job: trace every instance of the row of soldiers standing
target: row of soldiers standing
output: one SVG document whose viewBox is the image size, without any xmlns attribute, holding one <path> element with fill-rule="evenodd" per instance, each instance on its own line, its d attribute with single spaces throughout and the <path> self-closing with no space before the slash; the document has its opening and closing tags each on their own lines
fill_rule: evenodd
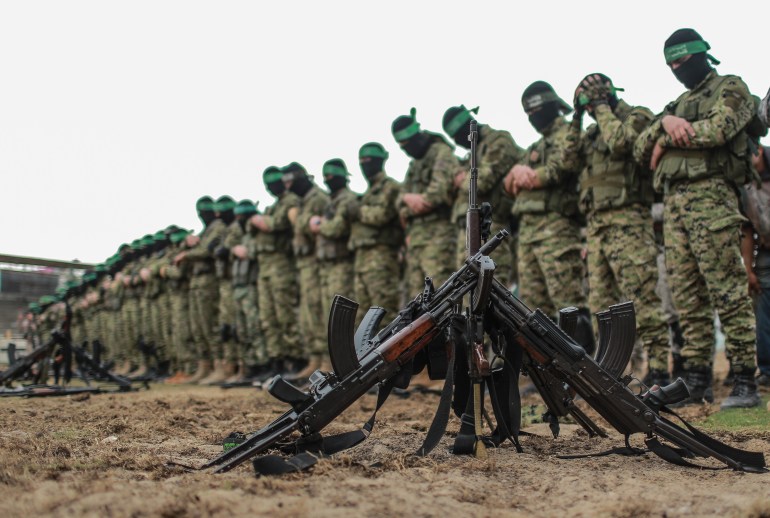
<svg viewBox="0 0 770 518">
<path fill-rule="evenodd" d="M 525 150 L 519 147 L 508 132 L 479 126 L 479 199 L 492 203 L 494 228 L 518 228 L 518 250 L 509 250 L 517 259 L 498 258 L 498 273 L 509 285 L 521 277 L 520 294 L 525 302 L 554 316 L 562 306 L 579 308 L 578 340 L 589 350 L 593 348 L 592 314 L 624 299 L 636 301 L 638 330 L 649 360 L 648 383 L 665 383 L 669 377 L 669 337 L 656 292 L 657 253 L 650 210 L 656 191 L 664 196 L 667 269 L 684 336 L 683 371 L 695 403 L 710 398 L 714 309 L 718 312 L 727 336 L 727 350 L 735 380 L 733 392 L 723 406 L 754 406 L 759 403 L 754 376 L 754 330 L 738 236 L 746 220 L 740 213 L 735 188 L 754 179 L 747 142 L 752 137 L 757 105 L 740 77 L 718 75 L 709 64 L 708 45 L 693 29 L 681 29 L 668 38 L 664 49 L 667 65 L 688 90 L 659 115 L 623 102 L 608 76 L 591 73 L 579 82 L 571 105 L 562 100 L 548 83 L 536 80 L 522 93 L 522 106 L 541 138 Z M 400 253 L 405 259 L 404 289 L 409 297 L 422 290 L 426 275 L 438 286 L 464 260 L 467 180 L 449 139 L 421 128 L 414 110 L 392 122 L 393 137 L 412 160 L 401 186 L 383 171 L 388 153 L 380 143 L 364 144 L 358 159 L 369 188 L 359 197 L 347 188 L 349 173 L 342 159 L 328 160 L 321 169 L 328 192 L 324 192 L 299 163 L 265 169 L 262 180 L 276 202 L 260 215 L 248 201 L 237 205 L 228 197 L 198 200 L 197 210 L 206 227 L 198 237 L 173 228 L 119 254 L 120 270 L 101 284 L 106 307 L 113 290 L 122 294 L 122 314 L 133 334 L 115 354 L 128 365 L 133 362 L 131 344 L 135 338 L 171 360 L 175 381 L 217 382 L 239 373 L 254 376 L 284 372 L 303 378 L 324 363 L 326 320 L 332 295 L 341 294 L 357 300 L 363 308 L 379 304 L 393 315 L 399 306 Z M 133 299 L 159 297 L 164 285 L 188 306 L 189 319 L 171 309 L 165 331 L 154 325 L 154 312 Z M 442 126 L 453 143 L 466 148 L 470 122 L 476 112 L 461 105 L 446 110 Z M 585 293 L 582 227 L 587 235 L 589 293 Z M 584 132 L 581 128 L 585 113 L 595 120 Z M 189 321 L 186 332 L 173 330 Z M 570 122 L 563 115 L 575 111 Z"/>
</svg>

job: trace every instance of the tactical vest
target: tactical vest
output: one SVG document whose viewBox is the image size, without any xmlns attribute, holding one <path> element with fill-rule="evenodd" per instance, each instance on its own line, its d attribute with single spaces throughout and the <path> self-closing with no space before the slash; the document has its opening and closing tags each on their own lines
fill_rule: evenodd
<svg viewBox="0 0 770 518">
<path fill-rule="evenodd" d="M 574 217 L 579 214 L 578 205 L 578 174 L 569 176 L 565 182 L 533 190 L 523 190 L 518 193 L 514 205 L 514 214 L 530 214 L 558 213 L 566 217 Z M 545 164 L 549 156 L 553 153 L 561 153 L 562 149 L 555 145 L 555 137 L 558 132 L 568 131 L 568 126 L 563 122 L 560 127 L 554 130 L 553 134 L 547 138 L 542 138 L 526 150 L 525 164 L 534 169 Z"/>
<path fill-rule="evenodd" d="M 269 254 L 276 253 L 286 255 L 291 255 L 292 239 L 292 231 L 289 229 L 281 231 L 265 232 L 258 232 L 254 238 L 255 248 L 257 254 Z M 284 198 L 280 198 L 276 203 L 265 210 L 265 216 L 274 216 L 285 209 L 281 205 Z"/>
<path fill-rule="evenodd" d="M 413 159 L 410 163 L 404 183 L 404 192 L 422 194 L 426 192 L 432 180 L 433 168 L 435 162 L 438 154 L 444 145 L 452 149 L 441 137 L 431 134 L 433 141 L 426 153 L 421 159 Z M 451 214 L 451 207 L 442 204 L 436 207 L 429 213 L 422 215 L 409 217 L 410 222 L 425 223 L 440 220 L 449 221 Z"/>
<path fill-rule="evenodd" d="M 316 243 L 316 257 L 320 260 L 335 260 L 351 258 L 351 254 L 348 245 L 349 234 L 336 239 L 325 237 L 322 233 L 318 233 Z M 347 210 L 347 206 L 355 201 L 357 195 L 348 189 L 344 189 L 333 196 L 331 201 L 324 214 L 325 218 L 330 219 L 334 218 L 336 214 L 339 210 Z"/>
<path fill-rule="evenodd" d="M 315 250 L 315 236 L 311 236 L 306 228 L 299 229 L 295 228 L 292 243 L 292 247 L 295 257 L 306 257 L 314 254 Z M 321 190 L 314 186 L 310 190 L 302 200 L 302 205 L 300 209 L 297 221 L 304 221 L 304 215 L 310 213 L 320 213 L 324 207 L 318 205 L 325 205 L 325 203 L 321 203 L 323 195 Z"/>
<path fill-rule="evenodd" d="M 357 220 L 351 224 L 351 233 L 348 243 L 349 249 L 354 250 L 361 248 L 368 248 L 380 245 L 396 248 L 400 247 L 404 240 L 404 234 L 397 216 L 383 226 L 372 226 Z M 365 192 L 360 201 L 361 207 L 372 206 L 385 206 L 391 201 L 386 198 L 389 190 L 395 188 L 396 181 L 384 175 L 383 180 L 372 186 Z"/>
<path fill-rule="evenodd" d="M 716 148 L 691 149 L 671 148 L 664 153 L 654 175 L 654 188 L 660 192 L 666 184 L 671 184 L 685 180 L 700 180 L 711 177 L 720 176 L 738 185 L 742 185 L 755 178 L 750 163 L 749 138 L 744 128 L 726 145 Z M 735 76 L 721 76 L 714 73 L 714 76 L 698 87 L 696 92 L 687 92 L 666 108 L 666 112 L 682 118 L 692 123 L 706 119 L 709 113 L 720 98 L 723 86 L 730 79 L 740 79 Z"/>
<path fill-rule="evenodd" d="M 595 210 L 607 210 L 636 204 L 651 205 L 654 200 L 651 174 L 636 163 L 630 153 L 612 153 L 597 125 L 589 129 L 586 135 L 588 148 L 587 153 L 587 164 L 580 177 L 580 208 L 585 213 Z M 625 121 L 630 114 L 630 110 L 620 114 L 619 120 Z"/>
</svg>

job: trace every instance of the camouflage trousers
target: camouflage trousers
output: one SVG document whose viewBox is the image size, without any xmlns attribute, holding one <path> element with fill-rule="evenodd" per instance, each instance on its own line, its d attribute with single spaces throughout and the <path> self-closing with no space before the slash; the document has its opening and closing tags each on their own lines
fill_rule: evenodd
<svg viewBox="0 0 770 518">
<path fill-rule="evenodd" d="M 297 272 L 291 259 L 282 254 L 259 254 L 260 271 L 258 285 L 258 296 L 260 315 L 260 324 L 266 345 L 267 355 L 270 360 L 291 357 L 302 357 L 303 351 L 300 340 L 297 311 L 299 295 L 297 281 Z"/>
<path fill-rule="evenodd" d="M 126 356 L 129 361 L 137 364 L 141 363 L 141 354 L 138 349 L 139 327 L 139 321 L 141 317 L 139 302 L 138 298 L 134 296 L 129 296 L 124 300 L 122 313 L 126 342 Z"/>
<path fill-rule="evenodd" d="M 457 232 L 455 227 L 448 222 L 425 223 L 425 228 L 420 228 L 418 232 L 432 236 L 429 241 L 422 239 L 419 245 L 412 243 L 408 238 L 407 252 L 407 269 L 406 276 L 407 298 L 411 299 L 423 290 L 425 277 L 431 277 L 435 288 L 439 287 L 455 270 L 455 261 Z"/>
<path fill-rule="evenodd" d="M 219 279 L 219 287 L 218 334 L 221 345 L 221 355 L 216 357 L 221 359 L 224 358 L 233 361 L 239 356 L 239 346 L 235 339 L 236 309 L 233 292 L 233 288 L 231 279 Z"/>
<path fill-rule="evenodd" d="M 328 325 L 332 299 L 338 294 L 350 299 L 355 299 L 354 284 L 354 266 L 353 256 L 341 260 L 319 261 L 319 278 L 321 286 L 321 305 L 322 325 L 324 330 L 328 330 Z M 327 354 L 328 350 L 327 338 L 324 338 L 324 345 L 323 354 Z M 359 308 L 358 313 L 362 313 L 362 308 Z M 329 333 L 327 332 L 324 337 Z"/>
<path fill-rule="evenodd" d="M 217 336 L 219 281 L 211 274 L 192 276 L 190 281 L 189 294 L 189 310 L 190 326 L 198 360 L 209 360 L 221 358 L 221 345 Z"/>
<path fill-rule="evenodd" d="M 305 257 L 297 259 L 297 267 L 299 274 L 300 297 L 299 304 L 299 324 L 301 335 L 304 339 L 305 347 L 302 357 L 313 355 L 325 354 L 328 349 L 326 342 L 326 330 L 324 326 L 325 319 L 322 313 L 322 304 L 321 300 L 322 294 L 318 261 L 313 257 Z"/>
<path fill-rule="evenodd" d="M 718 313 L 726 339 L 726 352 L 734 371 L 754 371 L 756 367 L 755 354 L 755 320 L 746 287 L 747 282 L 740 252 L 740 226 L 745 220 L 738 210 L 738 197 L 721 178 L 709 178 L 701 181 L 679 183 L 671 187 L 665 197 L 664 229 L 668 278 L 675 305 L 679 313 L 684 342 L 682 353 L 686 368 L 711 365 L 714 340 L 713 328 L 714 310 Z"/>
<path fill-rule="evenodd" d="M 519 234 L 518 269 L 520 280 L 520 297 L 528 305 L 539 309 L 555 319 L 559 309 L 570 306 L 581 308 L 588 307 L 583 285 L 586 269 L 580 256 L 581 246 L 579 225 L 575 222 L 558 214 L 522 214 Z"/>
<path fill-rule="evenodd" d="M 260 326 L 260 317 L 257 288 L 256 284 L 241 286 L 233 286 L 233 293 L 234 303 L 236 308 L 235 319 L 236 333 L 238 345 L 237 356 L 231 360 L 241 361 L 250 366 L 266 364 L 269 359 L 264 338 Z"/>
<path fill-rule="evenodd" d="M 589 215 L 587 231 L 589 287 L 589 305 L 593 313 L 607 309 L 610 305 L 629 300 L 633 301 L 636 313 L 637 336 L 647 354 L 650 369 L 667 371 L 669 350 L 667 326 L 661 315 L 661 301 L 655 290 L 657 278 L 657 247 L 654 241 L 653 225 L 649 209 L 639 206 L 596 212 Z"/>
<path fill-rule="evenodd" d="M 509 236 L 501 246 L 499 251 L 496 255 L 496 262 L 495 277 L 504 285 L 508 287 L 516 280 L 515 273 L 516 249 L 516 240 L 513 236 Z M 466 237 L 466 226 L 465 219 L 457 223 L 459 229 L 458 231 L 456 245 L 456 268 L 460 268 L 467 258 Z M 491 235 L 495 234 L 504 228 L 510 230 L 506 225 L 500 224 L 493 221 L 491 228 Z"/>
<path fill-rule="evenodd" d="M 377 306 L 384 308 L 387 312 L 384 320 L 393 319 L 400 309 L 399 279 L 400 275 L 400 267 L 398 259 L 398 252 L 395 248 L 383 245 L 357 249 L 354 262 L 354 284 L 355 300 L 360 305 L 356 318 L 356 325 L 360 324 L 363 317 L 370 307 Z"/>
<path fill-rule="evenodd" d="M 159 294 L 150 300 L 150 317 L 151 339 L 156 349 L 158 355 L 158 359 L 162 361 L 168 359 L 167 344 L 167 334 L 165 327 L 169 319 L 169 309 L 167 305 L 167 299 L 164 291 Z"/>
<path fill-rule="evenodd" d="M 170 356 L 175 360 L 177 369 L 183 364 L 193 362 L 196 358 L 196 352 L 194 343 L 192 338 L 189 308 L 189 292 L 186 288 L 185 289 L 171 290 L 169 294 L 170 301 L 171 325 Z"/>
</svg>

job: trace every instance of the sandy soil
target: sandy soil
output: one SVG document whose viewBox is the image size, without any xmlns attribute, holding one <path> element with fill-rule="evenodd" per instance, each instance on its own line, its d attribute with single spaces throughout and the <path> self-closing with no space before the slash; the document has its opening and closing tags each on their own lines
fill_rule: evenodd
<svg viewBox="0 0 770 518">
<path fill-rule="evenodd" d="M 459 423 L 454 418 L 441 445 L 426 459 L 412 460 L 407 457 L 421 444 L 439 396 L 416 393 L 406 399 L 392 397 L 380 412 L 378 425 L 369 439 L 357 447 L 318 464 L 310 473 L 256 479 L 248 463 L 227 474 L 189 473 L 182 468 L 168 465 L 169 460 L 197 466 L 221 451 L 221 439 L 233 430 L 250 431 L 267 423 L 286 409 L 265 393 L 250 389 L 223 390 L 218 388 L 152 386 L 150 390 L 134 393 L 39 399 L 0 399 L 0 507 L 3 516 L 249 516 L 391 516 L 402 513 L 417 516 L 610 516 L 770 516 L 770 475 L 755 475 L 724 471 L 704 471 L 673 466 L 650 454 L 634 458 L 615 456 L 570 460 L 558 459 L 558 455 L 601 451 L 622 444 L 622 438 L 590 439 L 573 425 L 562 425 L 562 435 L 554 441 L 542 423 L 528 428 L 539 436 L 522 437 L 523 455 L 508 447 L 492 450 L 487 461 L 447 453 Z M 376 399 L 368 395 L 354 405 L 329 428 L 335 432 L 355 429 L 368 419 Z M 717 434 L 735 446 L 770 452 L 770 430 L 763 432 Z M 715 406 L 687 410 L 691 418 L 717 410 Z M 538 403 L 534 395 L 526 403 Z"/>
</svg>

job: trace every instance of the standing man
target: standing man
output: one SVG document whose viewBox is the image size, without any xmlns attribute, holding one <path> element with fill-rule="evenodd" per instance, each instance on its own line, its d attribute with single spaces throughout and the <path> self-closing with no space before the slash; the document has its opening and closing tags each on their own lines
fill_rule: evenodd
<svg viewBox="0 0 770 518">
<path fill-rule="evenodd" d="M 310 358 L 321 359 L 328 349 L 324 324 L 325 320 L 322 315 L 321 290 L 319 267 L 316 251 L 316 239 L 310 227 L 310 218 L 323 213 L 330 200 L 329 196 L 318 187 L 302 165 L 293 162 L 282 169 L 284 182 L 287 188 L 299 197 L 301 201 L 296 217 L 293 222 L 293 238 L 292 245 L 299 276 L 300 300 L 299 306 L 300 316 L 299 324 L 301 334 L 305 341 L 305 350 L 301 356 L 292 358 L 291 369 L 298 373 L 308 366 Z"/>
<path fill-rule="evenodd" d="M 735 188 L 753 180 L 746 128 L 756 113 L 756 106 L 744 82 L 738 76 L 720 76 L 709 63 L 719 63 L 706 53 L 710 47 L 694 29 L 679 29 L 670 36 L 664 45 L 664 57 L 673 74 L 688 90 L 669 106 L 641 135 L 635 144 L 635 157 L 653 170 L 655 188 L 664 192 L 665 202 L 664 228 L 667 268 L 675 305 L 679 312 L 684 341 L 682 353 L 686 381 L 691 395 L 690 403 L 700 403 L 711 387 L 714 309 L 718 312 L 727 339 L 726 348 L 734 376 L 733 390 L 721 408 L 758 406 L 760 401 L 755 382 L 755 327 L 750 301 L 745 289 L 746 275 L 741 262 L 741 225 L 747 220 L 740 214 Z"/>
<path fill-rule="evenodd" d="M 651 209 L 654 199 L 651 175 L 647 168 L 639 166 L 633 157 L 633 145 L 640 132 L 646 128 L 653 118 L 652 112 L 645 107 L 633 107 L 617 97 L 616 90 L 608 77 L 602 74 L 589 74 L 579 84 L 575 93 L 575 113 L 570 128 L 570 137 L 567 141 L 569 155 L 580 171 L 580 208 L 587 220 L 589 303 L 591 311 L 595 313 L 621 301 L 630 300 L 635 301 L 637 334 L 647 354 L 649 371 L 644 383 L 648 385 L 667 385 L 670 381 L 668 370 L 668 329 L 660 314 L 661 301 L 655 290 L 657 278 L 657 255 Z M 595 120 L 582 135 L 580 130 L 582 117 L 586 111 Z"/>
<path fill-rule="evenodd" d="M 325 184 L 330 191 L 331 199 L 322 215 L 316 215 L 310 218 L 310 229 L 316 236 L 316 256 L 318 260 L 321 289 L 322 327 L 327 330 L 331 303 L 335 293 L 354 299 L 354 277 L 353 254 L 348 247 L 352 217 L 357 212 L 358 196 L 348 188 L 349 173 L 343 160 L 336 158 L 327 161 L 323 166 L 322 172 Z M 308 368 L 300 374 L 309 376 L 316 369 L 320 368 L 323 360 L 329 356 L 325 351 L 321 354 L 312 356 Z"/>
<path fill-rule="evenodd" d="M 402 150 L 411 158 L 403 185 L 403 191 L 395 202 L 402 224 L 406 230 L 407 276 L 407 290 L 409 299 L 423 290 L 425 277 L 430 275 L 436 288 L 441 285 L 454 271 L 455 242 L 457 233 L 451 221 L 451 211 L 454 200 L 454 178 L 459 169 L 459 163 L 453 152 L 453 148 L 441 135 L 422 130 L 415 118 L 416 111 L 413 107 L 409 114 L 398 117 L 392 123 L 392 133 Z"/>
<path fill-rule="evenodd" d="M 352 221 L 349 245 L 355 256 L 354 265 L 354 282 L 355 300 L 360 304 L 356 322 L 359 323 L 370 306 L 379 306 L 385 309 L 392 319 L 399 311 L 399 294 L 397 288 L 400 272 L 398 253 L 403 243 L 404 236 L 395 202 L 401 193 L 399 184 L 385 173 L 384 164 L 389 155 L 381 144 L 374 142 L 363 144 L 359 151 L 359 165 L 368 186 L 352 215 Z"/>
<path fill-rule="evenodd" d="M 514 165 L 521 161 L 525 151 L 516 144 L 509 132 L 494 129 L 481 123 L 478 127 L 478 142 L 477 153 L 478 175 L 477 187 L 479 203 L 488 202 L 492 205 L 492 234 L 504 228 L 511 231 L 513 200 L 505 195 L 502 186 L 503 180 Z M 452 210 L 452 220 L 458 230 L 456 247 L 457 267 L 461 266 L 467 257 L 466 238 L 466 215 L 468 208 L 468 197 L 469 183 L 466 169 L 460 168 L 456 173 L 454 183 L 457 193 Z M 444 115 L 442 125 L 444 130 L 457 145 L 466 149 L 471 149 L 468 137 L 470 133 L 470 122 L 478 108 L 469 111 L 464 105 L 448 108 Z M 517 281 L 512 271 L 512 265 L 501 263 L 494 274 L 506 287 Z M 511 239 L 508 244 L 512 259 L 515 260 L 515 240 Z"/>
<path fill-rule="evenodd" d="M 569 127 L 562 115 L 572 111 L 571 107 L 556 94 L 549 83 L 537 81 L 527 87 L 522 96 L 522 104 L 531 124 L 543 137 L 527 149 L 522 163 L 513 167 L 505 180 L 505 190 L 516 197 L 513 210 L 520 219 L 518 272 L 527 279 L 519 289 L 523 300 L 555 318 L 559 309 L 571 306 L 578 308 L 580 313 L 575 338 L 591 355 L 595 347 L 590 311 L 584 290 L 585 266 L 581 258 L 580 216 L 578 206 L 578 169 L 568 158 L 567 152 L 570 136 Z"/>
<path fill-rule="evenodd" d="M 300 202 L 299 197 L 287 189 L 282 180 L 283 174 L 279 168 L 270 165 L 263 173 L 263 179 L 266 189 L 276 200 L 274 204 L 266 209 L 264 214 L 255 214 L 249 221 L 258 231 L 254 237 L 254 245 L 259 266 L 258 297 L 261 321 L 261 327 L 265 341 L 270 367 L 265 376 L 284 373 L 287 359 L 301 357 L 302 349 L 297 322 L 297 311 L 299 295 L 297 280 L 297 271 L 292 251 L 292 221 L 296 220 Z"/>
</svg>

